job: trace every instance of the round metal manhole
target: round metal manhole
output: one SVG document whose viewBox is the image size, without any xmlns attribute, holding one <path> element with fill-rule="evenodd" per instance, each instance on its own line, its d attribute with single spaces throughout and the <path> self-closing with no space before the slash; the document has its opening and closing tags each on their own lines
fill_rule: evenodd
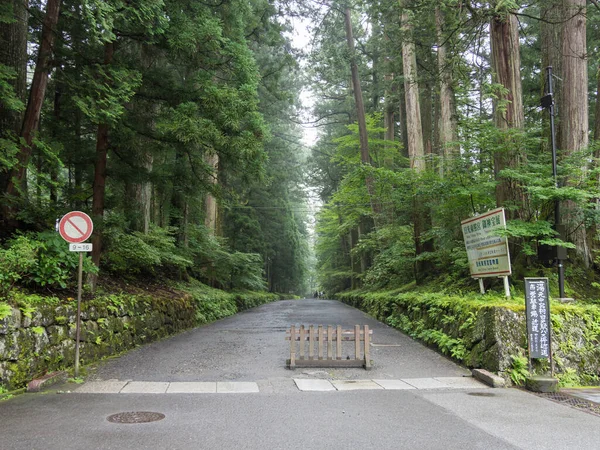
<svg viewBox="0 0 600 450">
<path fill-rule="evenodd" d="M 130 424 L 145 423 L 157 421 L 164 419 L 165 415 L 161 413 L 151 412 L 135 411 L 133 412 L 124 412 L 111 415 L 107 417 L 107 421 L 114 423 Z"/>
<path fill-rule="evenodd" d="M 470 392 L 466 395 L 482 397 L 492 397 L 496 396 L 496 394 L 488 392 Z"/>
</svg>

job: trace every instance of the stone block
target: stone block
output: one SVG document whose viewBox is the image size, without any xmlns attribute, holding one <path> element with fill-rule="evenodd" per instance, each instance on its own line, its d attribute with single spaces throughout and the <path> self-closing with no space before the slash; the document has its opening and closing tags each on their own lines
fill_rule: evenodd
<svg viewBox="0 0 600 450">
<path fill-rule="evenodd" d="M 525 386 L 527 389 L 533 392 L 544 393 L 551 393 L 558 392 L 558 379 L 552 377 L 544 376 L 531 376 L 526 379 Z"/>
<path fill-rule="evenodd" d="M 484 369 L 473 369 L 472 372 L 473 377 L 492 387 L 497 388 L 502 388 L 506 387 L 506 383 L 503 378 Z"/>
</svg>

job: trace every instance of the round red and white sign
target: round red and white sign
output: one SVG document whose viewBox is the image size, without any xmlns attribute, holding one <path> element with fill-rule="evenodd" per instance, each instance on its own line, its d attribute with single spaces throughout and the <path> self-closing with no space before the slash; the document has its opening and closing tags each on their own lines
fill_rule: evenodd
<svg viewBox="0 0 600 450">
<path fill-rule="evenodd" d="M 79 243 L 83 242 L 89 238 L 93 231 L 93 223 L 90 217 L 85 213 L 78 211 L 72 211 L 63 216 L 59 224 L 59 233 L 63 239 L 70 243 Z"/>
</svg>

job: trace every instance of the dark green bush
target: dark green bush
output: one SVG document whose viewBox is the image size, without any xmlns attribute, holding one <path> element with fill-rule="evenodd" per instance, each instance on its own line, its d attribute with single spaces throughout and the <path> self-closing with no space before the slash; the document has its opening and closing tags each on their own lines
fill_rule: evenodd
<svg viewBox="0 0 600 450">
<path fill-rule="evenodd" d="M 54 231 L 47 231 L 21 235 L 9 241 L 6 249 L 0 251 L 0 296 L 7 296 L 11 288 L 16 284 L 25 286 L 40 287 L 66 288 L 76 283 L 76 277 L 79 259 L 77 253 L 69 251 L 68 244 Z M 84 258 L 84 273 L 95 273 L 97 269 L 91 262 L 89 258 Z"/>
</svg>

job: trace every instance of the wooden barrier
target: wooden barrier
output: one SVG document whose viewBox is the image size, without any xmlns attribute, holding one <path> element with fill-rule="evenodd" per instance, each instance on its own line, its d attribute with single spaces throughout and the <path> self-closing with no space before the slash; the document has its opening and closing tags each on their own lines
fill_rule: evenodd
<svg viewBox="0 0 600 450">
<path fill-rule="evenodd" d="M 286 332 L 286 340 L 290 340 L 290 357 L 287 361 L 287 367 L 291 369 L 298 367 L 317 367 L 321 368 L 338 367 L 363 367 L 368 370 L 371 368 L 370 351 L 370 342 L 373 332 L 366 324 L 362 328 L 356 324 L 353 330 L 342 330 L 341 326 L 334 327 L 330 326 L 324 327 L 320 324 L 315 332 L 315 328 L 312 324 L 307 329 L 302 324 L 299 329 L 292 325 Z M 349 356 L 342 360 L 342 342 L 354 341 L 354 359 Z M 305 342 L 308 342 L 308 356 L 306 355 Z M 316 346 L 318 355 L 313 354 Z M 296 342 L 300 342 L 296 353 L 297 348 Z M 363 344 L 361 353 L 361 341 Z"/>
</svg>

